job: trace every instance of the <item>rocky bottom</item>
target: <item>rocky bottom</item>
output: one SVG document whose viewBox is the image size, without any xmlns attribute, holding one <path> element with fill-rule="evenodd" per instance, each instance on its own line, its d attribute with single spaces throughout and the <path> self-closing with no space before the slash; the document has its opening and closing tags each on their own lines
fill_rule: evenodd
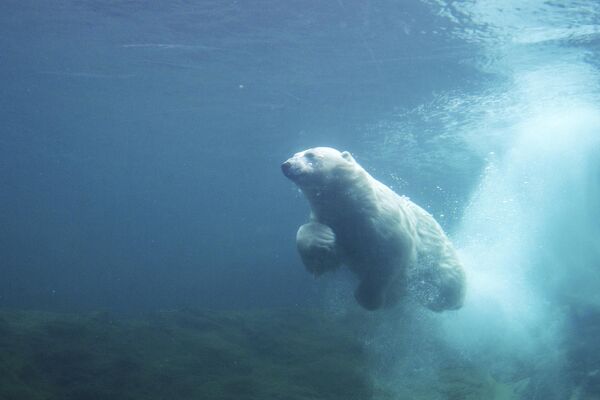
<svg viewBox="0 0 600 400">
<path fill-rule="evenodd" d="M 52 400 L 219 399 L 271 399 L 301 400 L 310 399 L 403 399 L 496 400 L 530 398 L 532 391 L 532 380 L 525 375 L 505 382 L 465 362 L 437 368 L 434 375 L 407 370 L 402 379 L 384 376 L 386 357 L 375 356 L 369 343 L 369 322 L 361 315 L 333 315 L 313 310 L 275 310 L 216 312 L 187 310 L 158 312 L 133 318 L 127 318 L 106 313 L 70 314 L 3 310 L 0 314 L 0 400 Z M 571 400 L 600 398 L 596 392 L 598 377 L 590 370 L 580 377 L 581 384 L 573 388 L 570 395 Z M 584 353 L 581 357 L 595 357 L 583 350 L 581 344 L 573 349 Z"/>
</svg>

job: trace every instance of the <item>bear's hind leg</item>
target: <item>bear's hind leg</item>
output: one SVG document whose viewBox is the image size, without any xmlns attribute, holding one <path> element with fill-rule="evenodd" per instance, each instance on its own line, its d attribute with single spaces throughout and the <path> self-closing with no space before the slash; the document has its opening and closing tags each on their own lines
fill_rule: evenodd
<svg viewBox="0 0 600 400">
<path fill-rule="evenodd" d="M 355 300 L 364 308 L 371 311 L 386 307 L 385 291 L 387 286 L 386 280 L 375 276 L 368 276 L 362 278 L 355 292 Z"/>
<path fill-rule="evenodd" d="M 310 222 L 301 226 L 297 233 L 296 239 L 297 247 L 303 262 L 308 271 L 317 276 L 322 274 L 327 271 L 334 270 L 339 267 L 341 263 L 338 254 L 336 247 L 336 237 L 334 232 L 329 226 L 316 222 Z"/>
<path fill-rule="evenodd" d="M 419 302 L 426 307 L 434 311 L 439 312 L 446 310 L 453 310 L 461 308 L 464 300 L 466 283 L 464 271 L 460 265 L 456 264 L 447 265 L 443 263 L 439 265 L 435 265 L 419 270 L 412 282 L 411 287 Z"/>
</svg>

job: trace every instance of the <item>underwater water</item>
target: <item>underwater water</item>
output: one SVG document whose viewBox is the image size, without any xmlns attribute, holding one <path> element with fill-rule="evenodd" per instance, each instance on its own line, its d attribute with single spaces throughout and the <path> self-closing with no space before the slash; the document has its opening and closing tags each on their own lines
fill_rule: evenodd
<svg viewBox="0 0 600 400">
<path fill-rule="evenodd" d="M 593 1 L 374 0 L 124 1 L 99 0 L 5 1 L 0 14 L 0 391 L 0 399 L 196 399 L 599 399 L 600 393 L 600 5 Z M 461 310 L 438 314 L 410 305 L 372 313 L 359 309 L 353 298 L 354 278 L 344 271 L 315 280 L 304 268 L 294 246 L 296 229 L 308 219 L 308 202 L 282 174 L 279 165 L 293 153 L 317 145 L 347 150 L 375 177 L 429 210 L 449 234 L 467 268 L 468 294 Z"/>
</svg>

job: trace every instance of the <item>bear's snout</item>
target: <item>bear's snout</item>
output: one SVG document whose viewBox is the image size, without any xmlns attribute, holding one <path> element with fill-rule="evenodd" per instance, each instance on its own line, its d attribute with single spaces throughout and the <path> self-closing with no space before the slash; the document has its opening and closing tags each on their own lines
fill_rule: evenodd
<svg viewBox="0 0 600 400">
<path fill-rule="evenodd" d="M 282 162 L 281 168 L 284 175 L 289 178 L 291 174 L 292 167 L 292 163 L 288 160 L 283 163 Z"/>
</svg>

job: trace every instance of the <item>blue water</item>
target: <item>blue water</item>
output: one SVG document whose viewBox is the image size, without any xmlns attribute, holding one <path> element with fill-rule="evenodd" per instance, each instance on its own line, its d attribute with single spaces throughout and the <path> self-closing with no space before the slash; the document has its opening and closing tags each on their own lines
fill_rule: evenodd
<svg viewBox="0 0 600 400">
<path fill-rule="evenodd" d="M 349 151 L 374 176 L 429 210 L 450 234 L 467 266 L 470 291 L 464 309 L 432 321 L 462 355 L 484 364 L 492 359 L 532 359 L 558 348 L 600 312 L 600 47 L 600 5 L 593 1 L 348 1 L 75 1 L 8 1 L 3 1 L 0 19 L 0 307 L 65 311 L 107 310 L 130 312 L 187 307 L 210 308 L 351 307 L 352 289 L 345 274 L 316 281 L 303 269 L 294 244 L 295 231 L 306 219 L 309 206 L 294 186 L 282 176 L 278 165 L 296 151 L 315 146 L 330 146 Z M 600 364 L 594 359 L 581 374 L 597 374 Z M 559 361 L 553 365 L 546 377 L 560 376 Z M 570 398 L 567 389 L 556 398 Z M 541 377 L 537 386 L 549 386 Z"/>
<path fill-rule="evenodd" d="M 434 189 L 442 180 L 454 182 L 448 195 L 465 202 L 481 163 L 464 151 L 473 170 L 465 177 L 440 165 L 430 164 L 437 172 L 424 183 L 418 171 L 400 169 L 393 161 L 405 157 L 401 143 L 382 152 L 369 147 L 391 133 L 381 130 L 378 139 L 363 137 L 373 124 L 403 108 L 411 109 L 434 100 L 438 92 L 470 90 L 483 75 L 465 61 L 475 58 L 474 46 L 432 29 L 452 25 L 422 2 L 409 5 L 347 2 L 183 2 L 17 1 L 4 3 L 1 19 L 2 76 L 1 195 L 3 274 L 0 303 L 7 305 L 69 309 L 98 308 L 136 310 L 200 305 L 209 307 L 286 306 L 315 300 L 321 291 L 303 271 L 292 242 L 298 223 L 304 219 L 308 207 L 279 172 L 279 164 L 292 153 L 308 146 L 327 145 L 349 149 L 388 182 L 393 172 L 410 183 L 409 194 L 444 210 L 444 198 Z M 413 148 L 411 158 L 427 151 L 424 135 L 422 148 Z"/>
</svg>

